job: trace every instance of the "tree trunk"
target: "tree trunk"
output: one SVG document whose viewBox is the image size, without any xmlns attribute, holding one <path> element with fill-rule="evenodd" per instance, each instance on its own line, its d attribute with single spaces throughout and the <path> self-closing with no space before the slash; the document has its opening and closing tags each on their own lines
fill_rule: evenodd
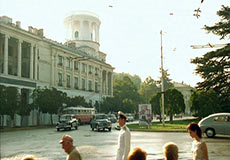
<svg viewBox="0 0 230 160">
<path fill-rule="evenodd" d="M 51 124 L 53 127 L 53 118 L 52 113 L 50 117 L 51 117 Z"/>
<path fill-rule="evenodd" d="M 170 122 L 174 121 L 173 120 L 173 116 L 174 115 L 170 114 Z"/>
<path fill-rule="evenodd" d="M 12 129 L 14 126 L 14 118 L 11 117 L 10 126 Z"/>
</svg>

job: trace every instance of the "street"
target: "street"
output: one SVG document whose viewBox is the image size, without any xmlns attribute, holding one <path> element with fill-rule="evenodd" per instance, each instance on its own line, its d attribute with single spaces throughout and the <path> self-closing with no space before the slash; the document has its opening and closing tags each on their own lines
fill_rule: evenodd
<svg viewBox="0 0 230 160">
<path fill-rule="evenodd" d="M 83 160 L 114 160 L 116 155 L 117 143 L 118 133 L 120 132 L 114 129 L 110 132 L 106 131 L 95 132 L 90 129 L 89 125 L 81 125 L 78 130 L 67 131 L 63 131 L 57 132 L 55 128 L 56 127 L 50 128 L 29 130 L 25 130 L 8 132 L 1 132 L 1 160 L 14 160 L 21 159 L 24 155 L 29 154 L 35 155 L 38 160 L 61 160 L 65 159 L 66 155 L 61 146 L 58 142 L 64 134 L 69 134 L 75 139 L 74 143 L 78 148 L 82 156 Z M 192 140 L 188 134 L 189 133 L 173 132 L 131 132 L 131 151 L 136 147 L 140 147 L 145 150 L 148 154 L 148 160 L 163 159 L 162 147 L 165 143 L 170 141 L 174 142 L 178 145 L 179 149 L 179 159 L 186 159 L 191 158 L 191 146 Z M 215 159 L 221 160 L 225 160 L 229 159 L 230 155 L 229 151 L 230 149 L 230 137 L 222 136 L 224 137 L 219 137 L 210 139 L 204 138 L 204 141 L 206 141 L 208 148 L 209 156 L 210 160 Z M 117 124 L 113 124 L 113 128 Z"/>
</svg>

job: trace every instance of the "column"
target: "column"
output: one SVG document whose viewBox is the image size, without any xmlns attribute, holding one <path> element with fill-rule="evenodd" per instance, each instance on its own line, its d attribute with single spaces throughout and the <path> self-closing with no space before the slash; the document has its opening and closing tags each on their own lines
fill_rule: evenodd
<svg viewBox="0 0 230 160">
<path fill-rule="evenodd" d="M 79 87 L 77 88 L 82 89 L 82 85 L 81 74 L 81 66 L 82 68 L 81 64 L 82 65 L 80 61 L 79 62 Z"/>
<path fill-rule="evenodd" d="M 113 96 L 113 72 L 111 72 L 111 96 Z"/>
<path fill-rule="evenodd" d="M 108 71 L 104 71 L 107 72 L 105 74 L 106 78 L 105 85 L 105 91 L 106 93 L 104 94 L 108 95 L 108 73 L 109 75 Z"/>
<path fill-rule="evenodd" d="M 74 60 L 72 60 L 71 64 L 72 62 L 72 76 L 71 74 L 72 79 L 72 83 L 71 88 L 74 89 L 74 82 L 75 84 L 74 77 Z"/>
<path fill-rule="evenodd" d="M 34 70 L 35 74 L 34 72 L 35 76 L 35 80 L 37 80 L 37 75 L 38 77 L 37 71 L 37 69 L 38 65 L 37 67 L 38 61 L 38 50 L 39 48 L 36 44 L 35 49 L 35 60 L 34 58 L 35 62 L 35 67 L 34 65 L 35 69 Z"/>
<path fill-rule="evenodd" d="M 92 30 L 92 22 L 89 21 L 89 34 L 90 32 L 89 40 L 93 41 Z"/>
<path fill-rule="evenodd" d="M 83 21 L 79 21 L 80 28 L 79 35 L 79 40 L 83 40 L 84 39 L 83 36 Z"/>
<path fill-rule="evenodd" d="M 66 57 L 63 57 L 63 63 L 64 61 L 63 65 L 64 69 L 63 78 L 63 86 L 64 88 L 68 85 L 65 84 L 67 83 L 66 78 Z"/>
<path fill-rule="evenodd" d="M 8 39 L 11 37 L 9 35 L 5 35 L 5 39 L 4 50 L 4 72 L 2 73 L 7 74 L 8 74 Z"/>
<path fill-rule="evenodd" d="M 88 64 L 86 64 L 86 90 L 87 92 L 89 88 L 88 85 Z"/>
<path fill-rule="evenodd" d="M 31 42 L 30 51 L 30 79 L 33 79 L 33 45 Z"/>
<path fill-rule="evenodd" d="M 96 22 L 95 28 L 95 32 L 96 36 L 95 34 L 96 38 L 96 42 L 100 43 L 99 42 L 99 26 Z"/>
<path fill-rule="evenodd" d="M 19 39 L 18 42 L 18 63 L 17 68 L 18 66 L 17 75 L 19 77 L 21 77 L 21 64 L 22 66 L 21 59 L 22 61 L 21 53 L 22 49 L 21 48 L 23 47 L 21 47 L 23 40 Z"/>
<path fill-rule="evenodd" d="M 55 61 L 54 55 L 54 51 L 55 53 L 54 49 L 51 48 L 51 86 L 54 86 L 54 59 Z"/>
<path fill-rule="evenodd" d="M 56 50 L 54 57 L 54 86 L 58 86 L 57 81 L 58 83 L 57 77 L 58 73 L 57 68 L 57 52 Z"/>
</svg>

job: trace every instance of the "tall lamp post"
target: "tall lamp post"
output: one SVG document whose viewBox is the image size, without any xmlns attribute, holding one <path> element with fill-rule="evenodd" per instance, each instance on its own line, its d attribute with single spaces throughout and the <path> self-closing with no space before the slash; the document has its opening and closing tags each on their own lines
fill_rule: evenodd
<svg viewBox="0 0 230 160">
<path fill-rule="evenodd" d="M 165 126 L 164 115 L 164 82 L 163 78 L 164 80 L 163 65 L 163 53 L 162 38 L 162 30 L 160 31 L 161 45 L 161 91 L 162 105 L 162 115 L 161 113 L 162 117 L 163 126 Z"/>
</svg>

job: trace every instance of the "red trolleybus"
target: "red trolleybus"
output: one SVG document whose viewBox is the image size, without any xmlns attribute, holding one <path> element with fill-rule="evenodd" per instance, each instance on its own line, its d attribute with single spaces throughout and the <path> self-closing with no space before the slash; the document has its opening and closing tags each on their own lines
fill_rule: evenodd
<svg viewBox="0 0 230 160">
<path fill-rule="evenodd" d="M 92 119 L 92 118 L 95 113 L 95 109 L 93 108 L 77 107 L 68 107 L 63 110 L 63 114 L 69 114 L 74 115 L 75 118 L 78 119 L 79 124 L 83 124 L 85 123 L 89 124 Z"/>
</svg>

